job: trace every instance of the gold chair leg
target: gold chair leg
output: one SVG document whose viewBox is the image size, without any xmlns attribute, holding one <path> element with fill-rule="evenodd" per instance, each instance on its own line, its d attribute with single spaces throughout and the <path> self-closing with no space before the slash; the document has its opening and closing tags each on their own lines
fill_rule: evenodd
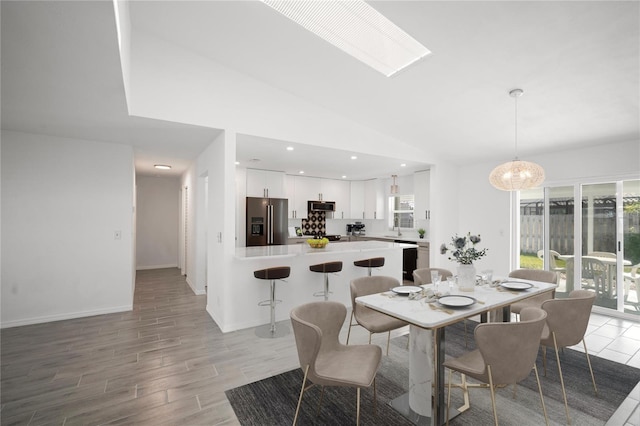
<svg viewBox="0 0 640 426">
<path fill-rule="evenodd" d="M 297 419 L 298 416 L 301 403 L 305 389 L 306 380 L 309 368 L 308 364 L 306 368 L 305 367 L 305 372 L 302 385 L 301 391 L 299 396 L 299 400 L 297 406 L 294 418 L 293 425 L 294 426 L 296 425 Z"/>
<path fill-rule="evenodd" d="M 470 407 L 469 387 L 467 384 L 466 380 L 466 376 L 465 374 L 461 374 L 461 384 L 463 391 L 463 395 L 464 405 L 463 405 L 457 409 L 461 413 L 469 409 Z"/>
<path fill-rule="evenodd" d="M 543 360 L 543 376 L 545 376 L 545 378 L 547 374 L 546 361 L 546 354 L 547 350 L 546 346 L 541 346 L 542 350 Z"/>
<path fill-rule="evenodd" d="M 349 343 L 350 334 L 353 321 L 353 317 L 354 315 L 353 310 L 352 310 L 350 319 L 348 331 L 348 335 L 346 341 L 346 345 L 350 344 Z"/>
<path fill-rule="evenodd" d="M 556 339 L 555 332 L 552 332 L 552 336 L 553 338 L 556 357 L 561 384 L 563 395 L 567 420 L 567 424 L 571 424 L 571 420 L 569 415 L 567 398 L 564 384 L 560 361 L 557 343 Z"/>
<path fill-rule="evenodd" d="M 449 369 L 448 390 L 447 404 L 446 411 L 446 425 L 448 426 L 449 424 L 450 411 L 451 393 L 452 373 L 452 369 Z"/>
<path fill-rule="evenodd" d="M 547 426 L 549 425 L 547 413 L 546 408 L 543 397 L 543 395 L 536 365 L 534 364 L 533 368 L 535 373 L 536 379 L 538 386 L 541 402 L 545 419 L 545 423 Z"/>
<path fill-rule="evenodd" d="M 372 334 L 374 333 L 370 332 L 369 333 L 369 339 L 368 343 L 371 344 Z"/>
<path fill-rule="evenodd" d="M 377 418 L 377 392 L 376 385 L 376 381 L 375 377 L 373 381 L 374 399 L 374 414 Z"/>
<path fill-rule="evenodd" d="M 492 378 L 491 367 L 490 365 L 487 365 L 491 395 L 493 411 L 495 422 L 495 426 L 499 426 L 498 422 L 496 405 L 495 396 L 495 391 Z"/>
<path fill-rule="evenodd" d="M 359 425 L 360 415 L 360 387 L 357 387 L 357 420 L 356 424 Z"/>
<path fill-rule="evenodd" d="M 463 319 L 464 329 L 464 336 L 465 348 L 468 349 L 468 345 L 467 330 L 467 323 L 466 318 L 464 321 Z"/>
<path fill-rule="evenodd" d="M 583 344 L 585 351 L 585 353 L 590 371 L 593 384 L 594 388 L 595 395 L 597 396 L 597 389 L 593 372 L 592 367 L 590 361 L 590 359 L 586 345 L 586 343 L 584 339 L 583 340 Z"/>
<path fill-rule="evenodd" d="M 386 356 L 390 355 L 389 354 L 390 338 L 390 330 L 388 333 L 387 345 Z"/>
</svg>

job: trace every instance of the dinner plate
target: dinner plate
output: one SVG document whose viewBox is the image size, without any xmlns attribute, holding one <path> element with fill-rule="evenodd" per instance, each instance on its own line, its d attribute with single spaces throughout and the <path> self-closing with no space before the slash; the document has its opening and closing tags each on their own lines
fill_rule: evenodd
<svg viewBox="0 0 640 426">
<path fill-rule="evenodd" d="M 394 292 L 400 295 L 406 296 L 412 293 L 418 292 L 424 290 L 420 287 L 416 286 L 400 286 L 390 289 Z"/>
<path fill-rule="evenodd" d="M 472 305 L 476 303 L 476 299 L 472 297 L 467 296 L 455 295 L 451 295 L 447 296 L 439 297 L 438 301 L 441 305 L 449 307 L 464 307 Z"/>
<path fill-rule="evenodd" d="M 504 282 L 500 284 L 500 286 L 510 290 L 514 290 L 516 291 L 529 289 L 529 288 L 533 287 L 533 285 L 529 283 L 523 282 L 518 282 L 512 281 L 514 282 Z"/>
</svg>

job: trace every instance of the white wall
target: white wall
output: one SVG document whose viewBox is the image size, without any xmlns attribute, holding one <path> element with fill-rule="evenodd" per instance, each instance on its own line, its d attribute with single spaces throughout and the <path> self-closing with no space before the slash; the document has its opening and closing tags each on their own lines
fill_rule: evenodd
<svg viewBox="0 0 640 426">
<path fill-rule="evenodd" d="M 137 240 L 136 253 L 137 269 L 148 269 L 174 267 L 178 267 L 178 245 L 180 180 L 176 178 L 168 178 L 145 176 L 138 176 L 136 180 L 137 196 Z"/>
<path fill-rule="evenodd" d="M 501 161 L 464 166 L 458 169 L 459 180 L 457 189 L 459 205 L 459 223 L 456 231 L 460 233 L 472 232 L 481 234 L 483 240 L 480 246 L 489 248 L 489 254 L 477 263 L 477 269 L 493 269 L 495 274 L 505 274 L 511 269 L 509 248 L 511 226 L 510 213 L 511 193 L 497 190 L 489 184 L 488 175 Z M 545 185 L 572 184 L 578 182 L 587 182 L 608 181 L 619 178 L 640 178 L 640 141 L 630 141 L 625 143 L 610 144 L 583 148 L 530 157 L 522 159 L 537 162 L 545 169 L 546 178 Z"/>
<path fill-rule="evenodd" d="M 51 321 L 132 309 L 133 252 L 132 247 L 133 213 L 133 152 L 130 146 L 2 131 L 2 253 L 1 321 L 4 327 Z M 115 239 L 114 231 L 120 231 L 121 239 Z"/>
</svg>

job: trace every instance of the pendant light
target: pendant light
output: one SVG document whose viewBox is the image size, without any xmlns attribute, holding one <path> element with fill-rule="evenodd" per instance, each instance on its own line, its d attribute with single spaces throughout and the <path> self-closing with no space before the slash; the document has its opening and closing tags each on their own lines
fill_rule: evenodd
<svg viewBox="0 0 640 426">
<path fill-rule="evenodd" d="M 391 186 L 390 187 L 390 194 L 398 194 L 398 186 L 396 183 L 396 181 L 397 175 L 392 175 L 393 182 Z"/>
<path fill-rule="evenodd" d="M 490 182 L 496 189 L 507 191 L 513 191 L 533 188 L 539 186 L 545 179 L 544 169 L 539 165 L 535 163 L 524 161 L 518 159 L 517 132 L 517 99 L 524 93 L 522 89 L 513 89 L 508 94 L 515 99 L 515 160 L 500 165 L 493 169 L 489 177 Z"/>
</svg>

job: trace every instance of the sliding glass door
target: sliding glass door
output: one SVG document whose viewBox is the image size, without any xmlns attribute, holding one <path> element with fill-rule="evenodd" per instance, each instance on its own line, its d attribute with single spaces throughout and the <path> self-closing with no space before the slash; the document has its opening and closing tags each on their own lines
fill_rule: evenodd
<svg viewBox="0 0 640 426">
<path fill-rule="evenodd" d="M 555 297 L 566 297 L 573 289 L 586 289 L 597 294 L 595 305 L 605 308 L 633 314 L 640 315 L 640 180 L 626 180 L 613 182 L 551 187 L 542 188 L 520 192 L 519 242 L 520 246 L 519 266 L 523 268 L 545 269 L 556 272 L 559 286 Z"/>
</svg>

